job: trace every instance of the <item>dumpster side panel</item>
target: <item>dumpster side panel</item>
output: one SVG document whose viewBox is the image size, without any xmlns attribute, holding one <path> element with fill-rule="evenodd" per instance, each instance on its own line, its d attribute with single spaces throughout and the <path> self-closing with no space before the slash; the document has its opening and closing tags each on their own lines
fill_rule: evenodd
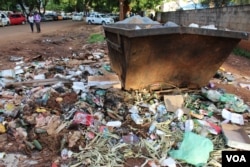
<svg viewBox="0 0 250 167">
<path fill-rule="evenodd" d="M 144 88 L 157 83 L 163 83 L 167 86 L 187 87 L 192 88 L 197 88 L 206 85 L 208 82 L 230 54 L 232 50 L 238 43 L 240 39 L 227 38 L 185 34 L 174 34 L 170 35 L 162 35 L 132 38 L 128 41 L 132 43 L 123 46 L 126 53 L 126 67 L 122 70 L 126 70 L 126 74 L 124 80 L 122 80 L 125 89 L 137 89 Z"/>
<path fill-rule="evenodd" d="M 108 45 L 109 55 L 111 66 L 112 70 L 115 71 L 121 81 L 122 86 L 124 89 L 125 85 L 125 82 L 124 82 L 126 78 L 125 74 L 126 70 L 126 57 L 123 55 L 127 53 L 127 52 L 128 51 L 124 52 L 124 43 L 123 36 L 122 36 L 118 33 L 114 33 L 106 31 L 105 34 Z"/>
<path fill-rule="evenodd" d="M 241 38 L 248 36 L 244 33 L 225 31 L 219 31 L 203 29 L 183 28 L 184 27 L 174 28 L 146 29 L 136 30 L 132 30 L 121 28 L 114 28 L 119 25 L 112 27 L 105 27 L 105 33 L 109 51 L 109 55 L 112 68 L 118 75 L 121 81 L 122 85 L 126 90 L 133 89 L 141 89 L 156 84 L 164 84 L 164 87 L 197 88 L 206 85 L 230 54 L 235 46 L 240 42 Z"/>
</svg>

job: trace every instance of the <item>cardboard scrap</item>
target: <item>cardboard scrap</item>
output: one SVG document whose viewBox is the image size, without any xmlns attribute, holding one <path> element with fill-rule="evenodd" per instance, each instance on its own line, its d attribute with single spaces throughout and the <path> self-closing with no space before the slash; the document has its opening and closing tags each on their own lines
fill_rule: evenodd
<svg viewBox="0 0 250 167">
<path fill-rule="evenodd" d="M 94 63 L 97 61 L 89 60 L 83 60 L 71 59 L 73 60 L 69 60 L 66 64 L 67 67 L 71 67 L 78 66 L 84 64 L 89 64 Z"/>
<path fill-rule="evenodd" d="M 106 74 L 108 75 L 96 76 L 88 76 L 88 86 L 95 86 L 101 88 L 107 88 L 111 87 L 116 88 L 121 88 L 121 83 L 117 75 L 115 74 Z"/>
<path fill-rule="evenodd" d="M 247 134 L 244 128 L 236 125 L 228 124 L 222 124 L 221 127 L 222 127 L 222 131 L 224 135 L 226 140 L 226 144 L 231 147 L 250 151 L 250 139 Z"/>
<path fill-rule="evenodd" d="M 239 86 L 242 88 L 246 88 L 250 90 L 250 83 L 239 83 Z"/>
<path fill-rule="evenodd" d="M 175 112 L 177 109 L 182 108 L 183 108 L 184 100 L 184 99 L 182 95 L 164 95 L 164 101 L 166 108 L 167 106 L 167 111 L 170 111 Z"/>
</svg>

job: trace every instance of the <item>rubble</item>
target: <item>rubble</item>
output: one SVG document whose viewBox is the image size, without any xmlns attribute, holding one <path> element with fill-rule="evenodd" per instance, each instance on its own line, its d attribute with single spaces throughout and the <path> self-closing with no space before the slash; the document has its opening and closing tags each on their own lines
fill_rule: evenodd
<svg viewBox="0 0 250 167">
<path fill-rule="evenodd" d="M 210 83 L 205 87 L 196 90 L 184 89 L 152 90 L 146 89 L 123 91 L 119 78 L 112 70 L 109 64 L 107 53 L 99 47 L 103 43 L 93 43 L 85 46 L 86 55 L 83 50 L 83 55 L 74 55 L 69 58 L 54 59 L 41 61 L 25 61 L 21 67 L 23 73 L 14 73 L 14 68 L 1 71 L 0 104 L 0 163 L 17 166 L 21 163 L 27 166 L 38 164 L 44 161 L 51 166 L 125 166 L 131 159 L 138 158 L 138 166 L 169 166 L 174 167 L 178 165 L 204 165 L 221 166 L 221 150 L 226 150 L 232 148 L 249 150 L 249 138 L 242 127 L 250 119 L 244 114 L 249 114 L 249 107 L 238 97 L 217 88 Z M 245 140 L 239 142 L 243 144 L 238 148 L 238 143 L 232 140 L 228 134 L 233 132 L 230 128 L 224 128 L 235 123 L 239 124 L 236 130 L 243 134 Z M 12 153 L 22 153 L 22 156 L 13 157 Z M 219 80 L 233 81 L 228 77 L 223 77 Z M 21 161 L 17 158 L 26 159 L 29 155 L 30 161 Z M 39 165 L 46 166 L 44 163 Z"/>
</svg>

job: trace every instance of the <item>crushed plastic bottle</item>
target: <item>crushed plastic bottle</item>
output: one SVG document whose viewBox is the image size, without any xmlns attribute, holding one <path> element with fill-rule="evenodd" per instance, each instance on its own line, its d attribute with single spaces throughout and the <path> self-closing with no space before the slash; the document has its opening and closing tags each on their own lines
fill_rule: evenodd
<svg viewBox="0 0 250 167">
<path fill-rule="evenodd" d="M 138 107 L 134 105 L 135 106 L 132 106 L 129 110 L 130 113 L 134 114 L 138 114 L 139 112 Z"/>
<path fill-rule="evenodd" d="M 131 114 L 131 119 L 137 124 L 143 124 L 143 119 L 138 115 L 140 114 L 134 113 Z"/>
<path fill-rule="evenodd" d="M 154 121 L 150 126 L 149 129 L 148 133 L 150 134 L 155 132 L 154 131 L 156 130 L 156 123 L 158 123 Z"/>
<path fill-rule="evenodd" d="M 202 90 L 202 92 L 205 96 L 206 97 L 210 100 L 214 102 L 218 102 L 220 99 L 222 95 L 219 91 L 210 89 L 208 90 L 204 88 L 202 88 L 201 92 Z"/>
<path fill-rule="evenodd" d="M 175 113 L 175 117 L 179 120 L 181 119 L 184 114 L 184 111 L 180 108 L 178 109 L 177 109 Z"/>
<path fill-rule="evenodd" d="M 167 109 L 165 105 L 163 104 L 159 104 L 157 107 L 157 112 L 159 117 L 160 115 L 160 117 L 167 113 Z"/>
<path fill-rule="evenodd" d="M 185 132 L 189 132 L 193 130 L 194 126 L 194 123 L 192 119 L 188 119 L 190 120 L 186 120 L 185 123 Z"/>
</svg>

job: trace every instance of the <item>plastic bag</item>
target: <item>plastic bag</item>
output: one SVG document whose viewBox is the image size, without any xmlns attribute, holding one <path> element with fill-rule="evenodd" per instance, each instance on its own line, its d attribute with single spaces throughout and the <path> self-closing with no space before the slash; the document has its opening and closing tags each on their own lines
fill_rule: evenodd
<svg viewBox="0 0 250 167">
<path fill-rule="evenodd" d="M 180 146 L 179 150 L 173 150 L 169 151 L 169 155 L 173 158 L 183 160 L 190 164 L 197 166 L 204 166 L 204 164 L 206 164 L 209 158 L 209 154 L 213 149 L 213 144 L 211 140 L 207 138 L 200 135 L 198 135 L 192 132 L 185 132 L 183 141 Z"/>
<path fill-rule="evenodd" d="M 226 103 L 226 108 L 230 108 L 228 109 L 232 110 L 236 112 L 240 112 L 241 113 L 247 110 L 248 110 L 248 105 L 245 104 L 243 100 L 236 96 L 237 95 L 229 94 L 226 93 L 224 94 L 220 97 L 220 102 L 222 102 Z"/>
</svg>

